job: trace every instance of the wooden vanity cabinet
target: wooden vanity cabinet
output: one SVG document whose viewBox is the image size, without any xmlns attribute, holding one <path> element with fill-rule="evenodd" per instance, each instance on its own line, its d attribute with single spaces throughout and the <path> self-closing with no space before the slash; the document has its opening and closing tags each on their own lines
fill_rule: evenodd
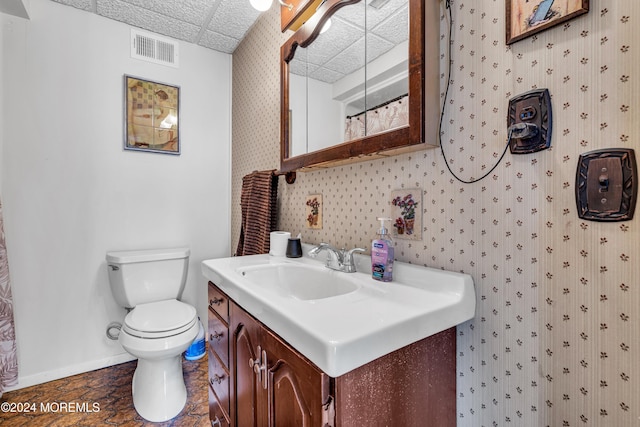
<svg viewBox="0 0 640 427">
<path fill-rule="evenodd" d="M 230 425 L 230 397 L 229 350 L 229 298 L 209 281 L 208 290 L 208 354 L 209 412 L 212 426 L 218 427 L 225 427 Z"/>
<path fill-rule="evenodd" d="M 353 370 L 337 378 L 330 377 L 265 326 L 217 289 L 213 283 L 209 282 L 210 296 L 212 289 L 228 301 L 228 375 L 228 412 L 224 413 L 226 422 L 238 427 L 345 427 L 376 426 L 430 427 L 452 427 L 456 425 L 455 328 L 449 329 L 400 349 Z M 225 403 L 211 382 L 220 372 L 215 370 L 210 372 L 210 414 L 213 425 L 228 425 L 215 423 L 217 414 L 212 408 L 225 408 Z M 220 359 L 217 352 L 210 346 L 209 357 Z M 219 316 L 216 310 L 210 310 L 209 316 Z"/>
</svg>

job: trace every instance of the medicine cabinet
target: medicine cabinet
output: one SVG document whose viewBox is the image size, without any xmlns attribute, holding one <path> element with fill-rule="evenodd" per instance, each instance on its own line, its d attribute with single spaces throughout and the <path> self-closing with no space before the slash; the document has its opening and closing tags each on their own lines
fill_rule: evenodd
<svg viewBox="0 0 640 427">
<path fill-rule="evenodd" d="M 439 93 L 439 0 L 326 0 L 319 5 L 316 11 L 281 48 L 281 172 L 332 166 L 438 146 Z"/>
</svg>

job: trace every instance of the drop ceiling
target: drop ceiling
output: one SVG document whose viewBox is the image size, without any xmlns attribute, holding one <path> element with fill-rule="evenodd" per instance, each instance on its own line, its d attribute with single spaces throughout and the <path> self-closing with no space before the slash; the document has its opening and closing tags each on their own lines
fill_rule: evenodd
<svg viewBox="0 0 640 427">
<path fill-rule="evenodd" d="M 408 0 L 366 0 L 366 1 L 339 9 L 331 18 L 331 26 L 323 33 L 306 49 L 298 48 L 294 59 L 300 60 L 290 62 L 290 72 L 329 83 L 333 83 L 363 67 L 365 63 L 369 63 L 392 49 L 408 40 Z"/>
<path fill-rule="evenodd" d="M 65 5 L 70 6 L 158 34 L 195 44 L 225 53 L 233 53 L 261 13 L 250 5 L 249 0 L 50 0 Z M 324 81 L 333 81 L 353 71 L 365 51 L 364 4 L 367 4 L 366 18 L 368 39 L 366 43 L 368 61 L 408 39 L 407 0 L 366 0 L 359 4 L 342 8 L 332 19 L 332 26 L 327 33 L 338 34 L 330 40 L 324 34 L 317 42 L 316 57 L 311 60 Z M 275 0 L 272 7 L 280 7 Z"/>
<path fill-rule="evenodd" d="M 132 26 L 225 53 L 232 53 L 261 14 L 250 5 L 249 0 L 51 0 L 56 2 L 128 24 Z"/>
</svg>

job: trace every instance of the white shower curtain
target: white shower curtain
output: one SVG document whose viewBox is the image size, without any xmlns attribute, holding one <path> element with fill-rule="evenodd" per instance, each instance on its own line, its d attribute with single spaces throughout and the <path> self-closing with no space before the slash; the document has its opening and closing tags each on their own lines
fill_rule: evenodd
<svg viewBox="0 0 640 427">
<path fill-rule="evenodd" d="M 18 367 L 16 349 L 13 308 L 13 304 L 10 285 L 7 255 L 4 232 L 2 212 L 2 206 L 0 201 L 0 396 L 2 396 L 3 392 L 7 386 L 17 385 L 18 375 Z"/>
<path fill-rule="evenodd" d="M 408 125 L 408 94 L 401 97 L 357 115 L 346 117 L 344 141 L 349 141 L 353 139 L 357 139 L 399 127 Z M 365 122 L 365 114 L 366 116 L 366 125 Z"/>
</svg>

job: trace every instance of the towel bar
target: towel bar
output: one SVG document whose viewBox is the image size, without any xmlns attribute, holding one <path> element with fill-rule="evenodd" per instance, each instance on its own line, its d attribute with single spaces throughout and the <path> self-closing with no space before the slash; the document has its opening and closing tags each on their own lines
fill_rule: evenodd
<svg viewBox="0 0 640 427">
<path fill-rule="evenodd" d="M 275 170 L 274 175 L 279 176 L 283 175 L 285 176 L 285 180 L 287 184 L 291 184 L 295 183 L 296 177 L 296 173 L 295 171 L 285 172 L 276 171 Z"/>
</svg>

